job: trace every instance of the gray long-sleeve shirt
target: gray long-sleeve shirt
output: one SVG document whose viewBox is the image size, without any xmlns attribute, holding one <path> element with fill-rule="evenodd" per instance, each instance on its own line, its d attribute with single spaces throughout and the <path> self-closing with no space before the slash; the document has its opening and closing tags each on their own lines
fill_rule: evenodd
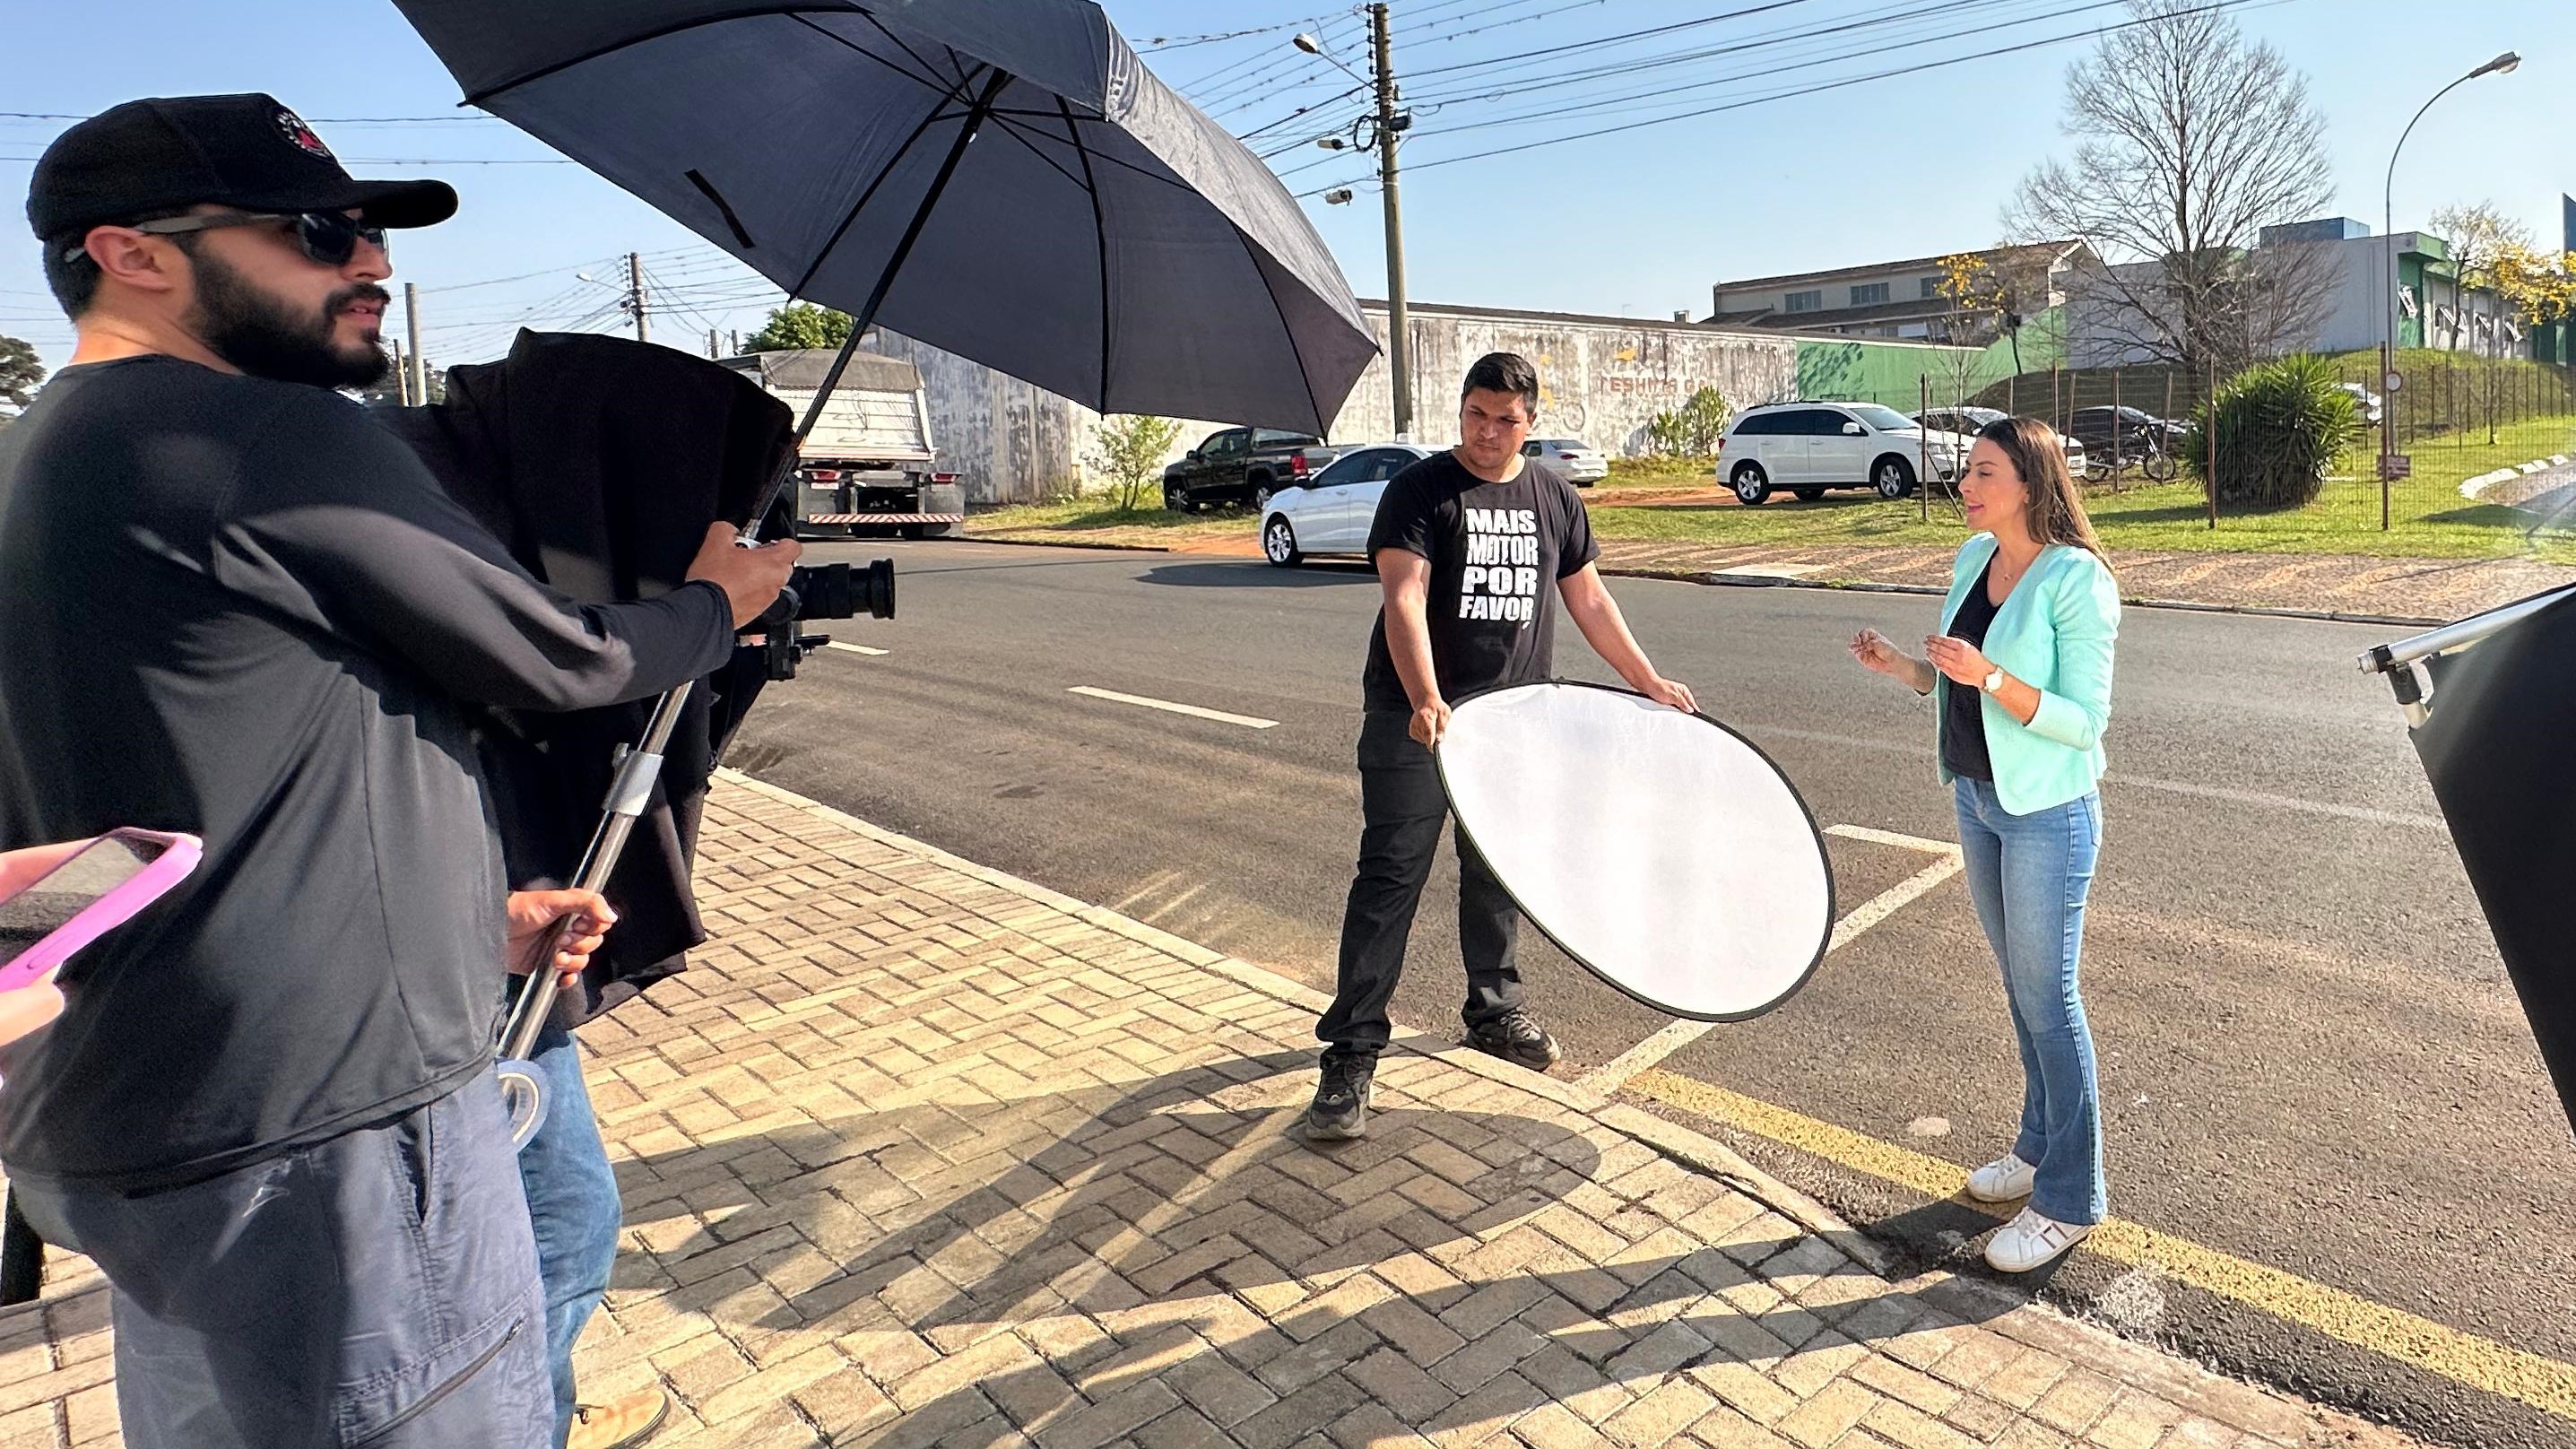
<svg viewBox="0 0 2576 1449">
<path fill-rule="evenodd" d="M 725 594 L 702 582 L 641 604 L 578 606 L 532 579 L 442 491 L 412 453 L 333 393 L 149 357 L 65 369 L 0 437 L 0 848 L 85 836 L 125 824 L 202 835 L 206 859 L 181 889 L 80 955 L 64 973 L 65 1016 L 0 1059 L 0 1160 L 13 1175 L 130 1189 L 214 1174 L 401 1113 L 450 1091 L 489 1059 L 504 879 L 470 735 L 468 703 L 565 710 L 643 697 L 719 667 L 733 648 Z"/>
</svg>

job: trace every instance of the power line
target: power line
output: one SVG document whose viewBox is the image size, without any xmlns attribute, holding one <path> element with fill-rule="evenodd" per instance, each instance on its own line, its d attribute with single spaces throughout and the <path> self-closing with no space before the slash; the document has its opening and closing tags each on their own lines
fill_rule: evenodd
<svg viewBox="0 0 2576 1449">
<path fill-rule="evenodd" d="M 1423 162 L 1410 163 L 1410 169 L 1417 170 L 1462 163 L 1652 127 L 1882 80 L 1935 70 L 2104 35 L 2192 15 L 2284 3 L 2289 0 L 2216 0 L 2209 4 L 1963 55 L 1828 81 L 1808 86 L 1674 115 L 1638 121 Z M 1300 199 L 1317 195 L 1333 187 L 1327 186 L 1296 193 Z"/>
</svg>

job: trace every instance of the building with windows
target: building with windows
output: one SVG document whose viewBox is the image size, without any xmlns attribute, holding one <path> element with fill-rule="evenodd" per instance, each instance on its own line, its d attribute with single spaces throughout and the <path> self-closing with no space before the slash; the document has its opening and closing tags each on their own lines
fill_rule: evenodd
<svg viewBox="0 0 2576 1449">
<path fill-rule="evenodd" d="M 1757 330 L 1785 330 L 1943 342 L 1965 333 L 1959 304 L 1946 289 L 1942 255 L 1811 272 L 1722 282 L 1713 285 L 1710 325 Z M 2090 252 L 2080 242 L 2066 241 L 1992 248 L 1975 252 L 2018 314 L 2033 316 L 2063 302 L 2064 276 Z"/>
<path fill-rule="evenodd" d="M 2360 221 L 2339 216 L 2263 228 L 2249 258 L 2293 293 L 2271 308 L 2277 316 L 2256 351 L 2342 353 L 2377 349 L 2390 330 L 2390 280 L 2395 277 L 2395 344 L 2402 349 L 2424 348 L 2497 357 L 2533 356 L 2529 327 L 2499 292 L 2464 282 L 2446 239 L 2419 230 L 2382 238 Z M 2067 361 L 2077 367 L 2117 366 L 2153 360 L 2153 348 L 2141 341 L 2157 332 L 2138 315 L 2140 300 L 2155 297 L 2159 263 L 2139 262 L 2072 276 L 2069 283 Z"/>
</svg>

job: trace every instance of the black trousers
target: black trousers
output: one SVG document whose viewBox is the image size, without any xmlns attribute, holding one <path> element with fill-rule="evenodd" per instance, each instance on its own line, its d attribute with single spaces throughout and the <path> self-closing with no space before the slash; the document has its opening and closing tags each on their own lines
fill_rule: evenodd
<svg viewBox="0 0 2576 1449">
<path fill-rule="evenodd" d="M 1392 1035 L 1388 1008 L 1402 970 L 1408 935 L 1449 812 L 1431 751 L 1408 737 L 1409 713 L 1373 710 L 1365 714 L 1357 751 L 1362 784 L 1363 830 L 1356 876 L 1350 889 L 1340 944 L 1336 997 L 1316 1028 L 1329 1056 L 1376 1056 Z M 1461 832 L 1455 841 L 1460 871 L 1458 935 L 1468 984 L 1461 1018 L 1471 1029 L 1519 1006 L 1523 994 L 1513 955 L 1519 912 L 1485 861 Z"/>
</svg>

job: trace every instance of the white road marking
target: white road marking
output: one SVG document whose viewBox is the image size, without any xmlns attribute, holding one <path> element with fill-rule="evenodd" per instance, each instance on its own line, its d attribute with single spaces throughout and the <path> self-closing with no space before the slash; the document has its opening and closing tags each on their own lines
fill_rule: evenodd
<svg viewBox="0 0 2576 1449">
<path fill-rule="evenodd" d="M 855 653 L 868 656 L 883 656 L 889 654 L 888 650 L 836 641 L 828 641 L 825 648 Z"/>
<path fill-rule="evenodd" d="M 2103 778 L 2108 785 L 2155 791 L 2404 827 L 2447 830 L 2446 822 L 2434 814 L 2390 810 L 2149 777 L 2134 777 L 2114 770 Z M 1882 738 L 1856 737 L 1828 732 L 1765 726 L 1759 734 L 1928 758 L 1933 752 L 1928 747 Z"/>
<path fill-rule="evenodd" d="M 1278 721 L 1229 713 L 1186 704 L 1104 690 L 1088 686 L 1070 687 L 1068 692 L 1089 697 L 1258 729 L 1267 729 L 1277 726 Z"/>
<path fill-rule="evenodd" d="M 1835 923 L 1825 951 L 1829 955 L 1962 870 L 1964 861 L 1958 844 L 1852 825 L 1837 825 L 1826 828 L 1829 835 L 1920 851 L 1940 858 L 1847 914 Z M 1579 1080 L 1581 1086 L 1606 1093 L 1614 1091 L 1714 1029 L 1717 1023 L 1680 1019 L 1651 1035 Z"/>
<path fill-rule="evenodd" d="M 2146 789 L 2203 798 L 2316 813 L 2374 823 L 2447 831 L 2447 823 L 2439 816 L 2416 812 L 2396 811 L 2303 799 L 2260 792 L 2158 779 L 2127 776 L 2116 772 L 2104 777 L 2115 786 Z"/>
</svg>

